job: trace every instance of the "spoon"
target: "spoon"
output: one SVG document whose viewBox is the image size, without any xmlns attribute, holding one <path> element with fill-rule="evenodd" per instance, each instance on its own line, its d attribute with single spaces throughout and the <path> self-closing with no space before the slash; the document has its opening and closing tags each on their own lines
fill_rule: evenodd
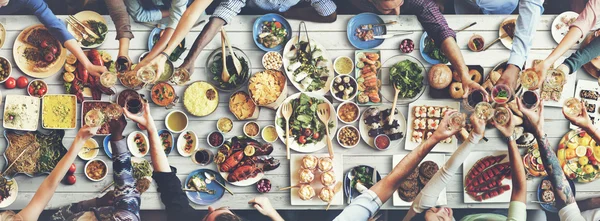
<svg viewBox="0 0 600 221">
<path fill-rule="evenodd" d="M 323 104 L 319 104 L 317 108 L 317 112 L 318 118 L 322 121 L 325 126 L 327 144 L 330 157 L 332 159 L 334 158 L 334 154 L 331 139 L 330 140 L 329 125 L 330 117 L 331 117 L 329 104 L 325 103 L 321 103 Z"/>
<path fill-rule="evenodd" d="M 88 151 L 99 149 L 99 147 L 90 148 L 88 147 L 84 147 L 85 153 L 90 152 Z"/>
<path fill-rule="evenodd" d="M 222 28 L 221 30 L 224 38 L 229 50 L 232 57 L 233 63 L 236 70 L 236 74 L 238 75 L 241 74 L 242 70 L 242 66 L 239 60 L 235 54 L 229 41 L 228 38 L 226 31 Z"/>
<path fill-rule="evenodd" d="M 230 76 L 230 75 L 227 69 L 226 60 L 226 53 L 224 36 L 224 32 L 222 30 L 221 35 L 221 48 L 222 56 L 221 56 L 223 71 L 222 69 L 221 80 L 225 82 L 229 82 Z"/>
<path fill-rule="evenodd" d="M 229 193 L 232 195 L 234 195 L 235 194 L 222 184 L 216 180 L 213 174 L 208 172 L 205 172 L 204 174 L 206 178 L 205 181 L 208 184 L 212 182 L 210 181 L 216 181 L 214 182 L 218 184 L 222 187 Z"/>
<path fill-rule="evenodd" d="M 390 111 L 389 125 L 391 125 L 394 119 L 395 115 L 395 111 L 397 103 L 398 95 L 400 92 L 400 91 L 397 87 L 395 83 L 393 85 L 395 92 L 394 96 L 394 100 L 392 106 L 391 113 Z"/>
</svg>

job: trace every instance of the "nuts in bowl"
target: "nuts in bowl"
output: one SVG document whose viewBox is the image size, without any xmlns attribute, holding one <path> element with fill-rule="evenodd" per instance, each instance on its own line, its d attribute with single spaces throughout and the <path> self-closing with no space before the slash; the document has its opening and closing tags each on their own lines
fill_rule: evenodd
<svg viewBox="0 0 600 221">
<path fill-rule="evenodd" d="M 0 57 L 0 83 L 2 83 L 8 79 L 12 72 L 12 66 L 9 61 L 5 58 L 4 57 Z"/>
<path fill-rule="evenodd" d="M 351 125 L 348 125 L 341 127 L 339 131 L 338 130 L 337 138 L 338 142 L 342 147 L 347 148 L 352 148 L 356 146 L 359 142 L 360 140 L 360 136 L 359 132 L 357 128 Z"/>
<path fill-rule="evenodd" d="M 47 84 L 43 81 L 38 79 L 30 82 L 27 88 L 28 94 L 31 96 L 40 97 L 44 96 L 47 92 Z"/>
<path fill-rule="evenodd" d="M 282 67 L 283 63 L 282 62 L 282 57 L 280 53 L 273 51 L 271 51 L 264 54 L 262 59 L 262 63 L 265 69 L 269 69 L 278 70 Z"/>
</svg>

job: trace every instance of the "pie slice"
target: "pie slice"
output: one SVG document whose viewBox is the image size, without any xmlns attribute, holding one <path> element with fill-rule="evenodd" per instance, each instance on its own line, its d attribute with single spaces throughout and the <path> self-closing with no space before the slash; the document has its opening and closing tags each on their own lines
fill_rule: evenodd
<svg viewBox="0 0 600 221">
<path fill-rule="evenodd" d="M 25 33 L 24 32 L 18 40 L 23 43 L 17 50 L 19 51 L 22 56 L 19 59 L 29 64 L 29 69 L 35 72 L 46 72 L 60 60 L 59 57 L 63 49 L 62 46 L 58 40 L 54 38 L 46 28 L 40 25 L 32 28 Z"/>
</svg>

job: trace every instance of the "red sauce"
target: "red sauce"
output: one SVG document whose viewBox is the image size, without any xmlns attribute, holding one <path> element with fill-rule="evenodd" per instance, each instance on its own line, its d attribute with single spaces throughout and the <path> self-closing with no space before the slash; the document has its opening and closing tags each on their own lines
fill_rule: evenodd
<svg viewBox="0 0 600 221">
<path fill-rule="evenodd" d="M 386 136 L 377 136 L 375 140 L 375 146 L 379 149 L 387 149 L 389 147 L 390 143 L 390 139 Z"/>
<path fill-rule="evenodd" d="M 220 146 L 223 142 L 223 137 L 220 133 L 214 132 L 209 135 L 209 142 L 211 146 L 216 147 Z"/>
</svg>

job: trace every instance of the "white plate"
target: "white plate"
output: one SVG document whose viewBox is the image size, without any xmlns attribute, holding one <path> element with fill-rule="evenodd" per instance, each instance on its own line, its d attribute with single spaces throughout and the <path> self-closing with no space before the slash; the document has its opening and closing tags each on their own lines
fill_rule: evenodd
<svg viewBox="0 0 600 221">
<path fill-rule="evenodd" d="M 303 200 L 299 198 L 298 193 L 298 188 L 294 188 L 290 189 L 291 205 L 321 205 L 326 206 L 328 203 L 321 200 L 318 196 L 319 193 L 324 186 L 321 183 L 320 179 L 321 173 L 315 170 L 315 177 L 313 181 L 310 185 L 314 188 L 315 192 L 315 196 L 309 200 Z M 290 161 L 290 186 L 295 185 L 299 183 L 299 176 L 298 172 L 301 167 L 302 159 L 306 154 L 291 154 Z M 333 169 L 337 182 L 343 182 L 343 178 L 345 174 L 343 170 L 343 156 L 340 154 L 335 154 L 333 162 Z M 343 187 L 334 197 L 331 202 L 331 205 L 344 205 L 343 198 L 344 198 Z M 329 154 L 314 154 L 312 155 L 318 158 L 323 157 L 329 157 Z M 330 188 L 334 188 L 335 184 L 330 187 Z"/>
<path fill-rule="evenodd" d="M 3 119 L 3 127 L 6 129 L 11 129 L 25 131 L 36 131 L 38 127 L 40 115 L 40 105 L 41 99 L 37 97 L 21 95 L 6 95 L 6 98 L 4 104 Z M 9 127 L 6 123 L 6 117 L 4 117 L 4 114 L 7 113 L 7 105 L 15 104 L 15 102 L 21 103 L 25 101 L 31 101 L 31 105 L 27 104 L 27 109 L 34 109 L 36 113 L 31 116 L 26 116 L 29 118 L 33 118 L 33 122 L 35 122 L 35 125 L 27 125 L 27 127 Z"/>
<path fill-rule="evenodd" d="M 509 161 L 508 151 L 496 151 L 494 152 L 471 152 L 465 160 L 463 164 L 462 181 L 463 185 L 462 190 L 464 197 L 464 203 L 506 203 L 510 202 L 511 194 L 513 189 L 512 185 L 512 181 L 508 179 L 504 179 L 502 182 L 503 185 L 509 185 L 511 189 L 503 193 L 497 196 L 480 202 L 475 200 L 464 191 L 464 182 L 465 178 L 469 171 L 474 165 L 477 161 L 487 156 L 496 156 L 506 154 L 506 157 L 498 163 L 504 163 Z"/>
<path fill-rule="evenodd" d="M 130 160 L 132 164 L 132 168 L 133 167 L 133 163 L 144 163 L 142 162 L 147 161 L 146 159 L 137 157 L 131 157 Z M 152 176 L 150 175 L 151 176 L 147 176 L 143 177 L 143 178 L 147 179 L 152 182 Z M 154 170 L 153 169 L 152 165 L 151 163 L 149 168 L 150 170 L 150 174 L 151 172 L 151 175 Z"/>
<path fill-rule="evenodd" d="M 288 143 L 290 149 L 300 152 L 305 153 L 311 153 L 320 150 L 325 147 L 326 147 L 327 143 L 324 136 L 324 138 L 318 143 L 309 144 L 302 146 L 294 140 L 293 136 L 294 135 L 290 134 L 290 139 Z M 330 138 L 332 141 L 335 137 L 335 133 L 337 130 L 337 115 L 334 107 L 324 96 L 309 92 L 308 92 L 304 93 L 310 97 L 319 99 L 329 104 L 330 108 L 330 122 L 332 122 L 334 126 L 329 129 L 330 134 Z M 285 131 L 279 126 L 277 122 L 279 118 L 284 118 L 281 114 L 281 108 L 278 108 L 275 115 L 275 125 L 276 131 L 280 140 L 285 144 Z M 287 97 L 281 105 L 289 103 L 290 101 L 299 97 L 301 93 L 297 93 Z M 318 119 L 316 112 L 314 117 Z M 321 135 L 325 136 L 325 134 Z"/>
<path fill-rule="evenodd" d="M 78 20 L 83 23 L 86 21 L 90 20 L 94 20 L 102 23 L 106 25 L 107 25 L 106 19 L 96 12 L 92 11 L 82 11 L 72 16 L 74 17 Z M 103 44 L 106 39 L 106 35 L 104 39 L 101 43 L 88 46 L 87 47 L 82 45 L 79 41 L 78 43 L 82 48 L 96 48 Z M 67 25 L 67 31 L 73 35 L 75 35 L 76 31 L 73 28 L 68 22 Z"/>
<path fill-rule="evenodd" d="M 198 143 L 198 139 L 196 133 L 190 130 L 191 131 L 184 131 L 181 133 L 180 134 L 177 140 L 177 150 L 181 156 L 186 157 L 190 157 L 195 150 L 197 149 Z M 191 153 L 186 153 L 184 150 L 185 145 L 186 141 L 184 137 L 184 135 L 188 132 L 189 132 L 194 135 L 192 137 L 192 138 L 194 142 L 192 146 L 193 146 L 193 149 L 189 152 Z"/>
<path fill-rule="evenodd" d="M 408 111 L 407 132 L 405 142 L 405 150 L 412 150 L 416 148 L 419 144 L 411 141 L 410 137 L 412 136 L 413 128 L 413 122 L 415 118 L 413 112 L 414 106 L 431 106 L 448 107 L 460 111 L 460 102 L 449 101 L 425 100 L 419 100 L 409 104 Z M 457 145 L 458 141 L 454 135 L 451 143 L 438 143 L 430 152 L 453 152 L 457 149 Z"/>
<path fill-rule="evenodd" d="M 571 11 L 566 11 L 556 16 L 552 23 L 551 28 L 551 34 L 554 40 L 557 44 L 560 43 L 569 30 L 570 27 L 565 24 L 562 20 L 561 18 L 565 17 L 570 18 L 576 18 L 580 15 L 578 13 Z M 582 43 L 584 39 L 587 34 L 585 34 L 579 39 L 578 43 Z M 556 26 L 559 24 L 562 24 L 562 27 L 558 30 Z"/>
<path fill-rule="evenodd" d="M 594 120 L 591 122 L 595 125 L 599 125 L 600 119 L 600 115 L 598 111 L 597 110 L 600 104 L 598 100 L 585 99 L 581 99 L 580 94 L 581 90 L 589 90 L 593 91 L 600 92 L 600 86 L 597 81 L 579 80 L 578 80 L 576 85 L 575 92 L 573 97 L 575 97 L 581 100 L 588 102 L 588 104 L 594 104 L 596 105 L 596 109 L 593 114 L 588 112 L 588 116 L 590 117 L 594 117 Z M 571 123 L 570 124 L 569 128 L 571 129 L 575 129 L 579 128 Z"/>
<path fill-rule="evenodd" d="M 399 111 L 399 107 L 397 105 L 396 109 L 399 112 L 396 115 L 395 119 L 397 119 L 404 137 L 397 140 L 391 141 L 388 149 L 400 146 L 402 140 L 406 138 L 407 124 L 404 115 Z M 365 141 L 370 147 L 376 148 L 374 144 L 374 138 L 368 136 L 368 132 L 369 130 L 367 126 L 364 121 L 365 113 L 366 109 L 361 115 L 359 119 L 359 130 L 361 137 L 361 139 Z M 369 108 L 377 108 L 381 111 L 392 108 L 391 104 L 385 104 L 378 106 L 373 106 Z"/>
<path fill-rule="evenodd" d="M 322 52 L 322 56 L 327 60 L 327 65 L 329 72 L 329 76 L 323 87 L 320 90 L 312 91 L 312 93 L 323 95 L 327 94 L 329 92 L 329 88 L 334 77 L 334 71 L 332 62 L 328 52 L 321 44 L 314 39 L 311 38 L 310 41 L 311 47 L 315 47 L 312 45 L 316 45 Z M 299 40 L 297 36 L 289 40 L 286 44 L 284 48 L 283 55 L 283 64 L 284 70 L 288 78 L 295 88 L 296 88 L 301 92 L 308 92 L 299 83 L 294 80 L 294 76 L 293 72 L 288 72 L 287 68 L 290 64 L 290 59 L 286 58 L 286 54 L 290 51 L 291 47 Z M 306 35 L 301 39 L 306 41 Z"/>
<path fill-rule="evenodd" d="M 501 39 L 500 38 L 501 43 L 508 49 L 511 50 L 512 48 L 513 43 L 513 39 L 509 36 Z M 502 27 L 502 26 L 504 23 L 514 19 L 516 22 L 516 19 L 519 17 L 516 15 L 514 16 L 510 16 L 508 17 L 500 24 L 498 36 L 499 37 L 506 33 Z M 516 30 L 515 31 L 516 33 Z"/>
<path fill-rule="evenodd" d="M 432 161 L 436 163 L 441 170 L 442 167 L 445 163 L 446 159 L 444 154 L 429 154 L 427 155 L 426 155 L 422 162 L 427 161 Z M 399 196 L 397 190 L 396 190 L 393 195 L 393 206 L 411 206 L 413 202 L 407 202 L 402 200 Z M 440 194 L 436 203 L 436 205 L 447 205 L 446 187 L 440 192 Z M 392 168 L 396 166 L 406 155 L 407 154 L 402 154 L 400 155 L 393 155 L 393 161 Z"/>
<path fill-rule="evenodd" d="M 149 152 L 149 147 L 150 149 L 148 137 L 143 133 L 139 131 L 134 131 L 128 135 L 127 142 L 128 148 L 131 153 L 133 156 L 142 158 L 143 157 Z M 134 141 L 134 138 L 136 134 L 140 134 L 143 138 L 146 145 L 146 151 L 145 153 L 141 153 L 137 147 Z"/>
<path fill-rule="evenodd" d="M 576 72 L 572 72 L 574 73 L 567 74 L 567 81 L 563 88 L 563 90 L 559 101 L 551 101 L 553 100 L 544 101 L 544 106 L 559 107 L 563 107 L 564 101 L 572 96 L 575 90 L 575 84 L 577 80 L 576 76 Z M 533 68 L 533 60 L 544 60 L 546 57 L 546 55 L 535 53 L 530 53 L 527 59 L 525 68 Z M 566 57 L 560 56 L 553 65 L 554 69 L 555 68 L 562 64 Z M 538 89 L 537 92 L 541 95 L 541 89 Z M 521 90 L 519 94 L 525 91 Z"/>
<path fill-rule="evenodd" d="M 18 193 L 18 185 L 16 179 L 12 178 L 13 183 L 10 192 L 10 196 L 0 202 L 0 208 L 4 208 L 9 206 L 16 201 Z"/>
<path fill-rule="evenodd" d="M 63 67 L 65 63 L 67 54 L 67 49 L 60 45 L 60 53 L 55 63 L 49 66 L 47 70 L 38 72 L 33 70 L 32 67 L 34 64 L 26 59 L 25 56 L 21 56 L 26 48 L 32 47 L 21 41 L 22 35 L 34 29 L 42 28 L 46 29 L 43 24 L 35 24 L 24 29 L 17 37 L 14 42 L 13 49 L 13 54 L 14 64 L 25 74 L 31 77 L 36 78 L 46 78 L 54 75 L 58 73 Z"/>
</svg>

